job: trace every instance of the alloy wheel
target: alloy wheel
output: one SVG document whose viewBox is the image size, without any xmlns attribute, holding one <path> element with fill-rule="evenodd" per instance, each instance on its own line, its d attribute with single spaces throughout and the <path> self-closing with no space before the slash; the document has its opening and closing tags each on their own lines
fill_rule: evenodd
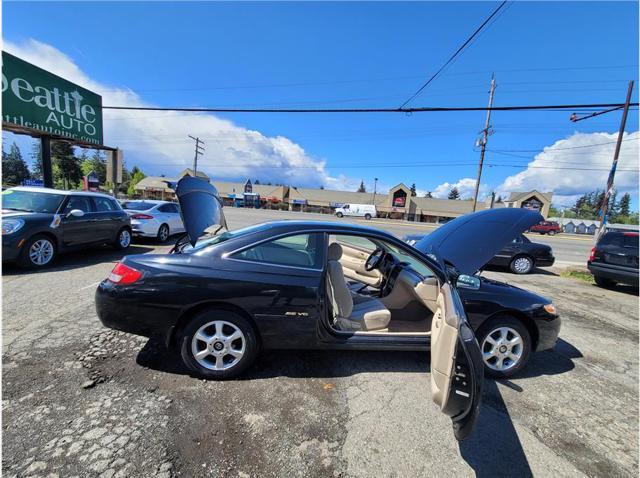
<svg viewBox="0 0 640 478">
<path fill-rule="evenodd" d="M 200 366 L 210 370 L 226 370 L 236 365 L 242 358 L 245 352 L 246 344 L 246 339 L 242 331 L 235 325 L 226 321 L 218 320 L 209 322 L 200 327 L 193 336 L 191 343 L 191 349 L 193 356 Z"/>
<path fill-rule="evenodd" d="M 492 370 L 504 372 L 517 366 L 523 355 L 524 351 L 524 346 L 522 337 L 517 331 L 510 327 L 499 327 L 490 332 L 483 341 L 482 346 L 482 350 L 483 360 L 486 366 Z"/>
<path fill-rule="evenodd" d="M 123 229 L 120 234 L 119 239 L 119 243 L 122 248 L 127 248 L 130 244 L 131 240 L 131 236 L 130 232 L 126 229 Z"/>
<path fill-rule="evenodd" d="M 169 235 L 168 227 L 166 225 L 162 225 L 160 228 L 159 233 L 159 240 L 163 242 L 167 240 Z"/>
<path fill-rule="evenodd" d="M 516 272 L 520 274 L 525 274 L 530 271 L 532 267 L 532 263 L 530 259 L 526 257 L 519 257 L 515 259 L 513 266 Z"/>
<path fill-rule="evenodd" d="M 32 263 L 38 266 L 43 266 L 47 264 L 52 260 L 54 253 L 54 249 L 53 245 L 49 240 L 45 239 L 39 239 L 33 243 L 29 249 L 29 258 Z"/>
</svg>

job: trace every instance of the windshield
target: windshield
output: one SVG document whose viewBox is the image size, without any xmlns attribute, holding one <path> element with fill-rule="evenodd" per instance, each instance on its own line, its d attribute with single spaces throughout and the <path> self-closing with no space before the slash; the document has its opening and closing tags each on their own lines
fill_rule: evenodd
<svg viewBox="0 0 640 478">
<path fill-rule="evenodd" d="M 225 231 L 224 233 L 210 237 L 206 237 L 198 241 L 194 247 L 188 244 L 180 251 L 183 253 L 192 253 L 197 252 L 209 247 L 226 241 L 230 239 L 248 235 L 265 229 L 270 226 L 267 224 L 259 224 L 232 231 Z"/>
<path fill-rule="evenodd" d="M 404 262 L 409 263 L 411 267 L 425 278 L 434 276 L 433 272 L 419 259 L 408 252 L 393 245 L 389 243 L 385 242 L 384 244 L 385 248 L 395 256 L 400 262 Z"/>
<path fill-rule="evenodd" d="M 55 194 L 42 192 L 26 191 L 13 189 L 9 189 L 2 192 L 2 208 L 11 210 L 32 212 L 45 213 L 56 213 L 65 197 L 63 194 Z"/>
<path fill-rule="evenodd" d="M 123 209 L 142 211 L 151 209 L 157 204 L 148 202 L 141 201 L 127 201 L 122 204 Z"/>
</svg>

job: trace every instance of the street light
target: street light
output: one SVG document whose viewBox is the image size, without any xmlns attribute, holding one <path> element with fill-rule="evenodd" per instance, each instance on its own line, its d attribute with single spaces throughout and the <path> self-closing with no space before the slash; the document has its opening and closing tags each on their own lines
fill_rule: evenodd
<svg viewBox="0 0 640 478">
<path fill-rule="evenodd" d="M 373 205 L 375 205 L 375 201 L 377 189 L 377 185 L 378 177 L 374 178 L 374 186 L 373 201 Z"/>
</svg>

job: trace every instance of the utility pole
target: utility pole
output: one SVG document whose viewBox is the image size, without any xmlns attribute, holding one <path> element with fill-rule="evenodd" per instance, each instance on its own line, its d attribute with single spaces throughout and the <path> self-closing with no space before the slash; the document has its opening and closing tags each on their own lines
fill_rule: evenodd
<svg viewBox="0 0 640 478">
<path fill-rule="evenodd" d="M 204 153 L 205 150 L 203 146 L 200 146 L 200 144 L 204 145 L 205 143 L 197 137 L 194 137 L 190 135 L 187 136 L 195 141 L 195 151 L 193 169 L 195 175 L 197 172 L 197 168 L 198 156 Z"/>
<path fill-rule="evenodd" d="M 477 202 L 482 171 L 486 147 L 488 139 L 490 126 L 491 110 L 493 102 L 494 92 L 497 85 L 496 84 L 494 75 L 492 74 L 491 86 L 489 93 L 489 101 L 484 131 L 482 131 L 482 137 L 479 141 L 481 142 L 481 151 L 476 182 L 474 195 L 473 208 L 473 212 L 475 212 L 477 207 Z"/>
<path fill-rule="evenodd" d="M 375 205 L 375 201 L 377 189 L 377 185 L 378 177 L 374 178 L 374 186 L 373 201 L 373 205 Z"/>
<path fill-rule="evenodd" d="M 632 79 L 629 83 L 628 90 L 622 116 L 620 127 L 616 144 L 612 166 L 608 178 L 601 211 L 601 219 L 600 226 L 596 239 L 604 232 L 608 217 L 608 205 L 610 197 L 613 191 L 614 181 L 622 141 L 627 119 L 629 107 L 634 85 L 634 81 Z"/>
</svg>

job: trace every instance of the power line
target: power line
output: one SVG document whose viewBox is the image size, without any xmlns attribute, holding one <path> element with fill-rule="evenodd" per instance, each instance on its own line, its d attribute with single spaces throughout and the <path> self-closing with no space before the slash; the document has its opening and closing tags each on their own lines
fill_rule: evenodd
<svg viewBox="0 0 640 478">
<path fill-rule="evenodd" d="M 474 39 L 487 24 L 506 4 L 508 0 L 504 0 L 478 28 L 473 33 L 439 69 L 408 99 L 399 108 L 403 108 L 420 94 L 431 82 L 435 80 L 438 75 L 466 48 L 468 44 L 474 40 Z"/>
<path fill-rule="evenodd" d="M 589 145 L 584 145 L 569 147 L 563 147 L 553 148 L 549 147 L 542 150 L 536 149 L 530 150 L 522 149 L 518 150 L 502 149 L 487 149 L 487 151 L 499 153 L 533 152 L 537 153 L 551 151 L 570 150 L 588 148 L 597 147 L 614 144 L 618 141 L 610 141 L 608 142 L 596 143 Z M 629 141 L 633 141 L 640 140 L 640 137 L 633 138 L 623 139 L 624 142 Z"/>
<path fill-rule="evenodd" d="M 111 110 L 154 111 L 198 112 L 231 113 L 410 113 L 433 112 L 498 111 L 563 111 L 569 109 L 573 110 L 586 108 L 590 109 L 618 107 L 621 103 L 595 103 L 589 104 L 545 105 L 511 106 L 473 107 L 446 107 L 386 108 L 379 107 L 373 108 L 249 108 L 216 108 L 194 107 L 154 107 L 132 106 L 114 106 L 106 105 L 101 108 Z M 630 104 L 638 107 L 638 102 Z"/>
</svg>

